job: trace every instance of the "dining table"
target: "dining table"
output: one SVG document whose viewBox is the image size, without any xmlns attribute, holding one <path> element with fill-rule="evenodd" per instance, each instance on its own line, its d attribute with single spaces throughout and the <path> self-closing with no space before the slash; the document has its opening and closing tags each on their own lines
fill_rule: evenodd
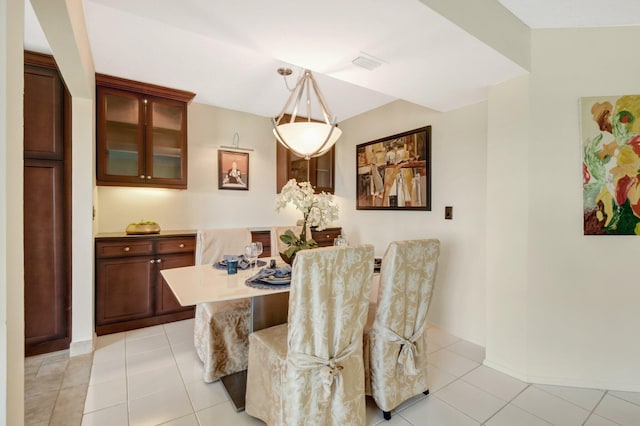
<svg viewBox="0 0 640 426">
<path fill-rule="evenodd" d="M 289 285 L 276 285 L 253 287 L 246 284 L 247 280 L 258 273 L 260 267 L 242 269 L 238 268 L 237 273 L 229 275 L 226 269 L 219 269 L 210 264 L 165 269 L 160 272 L 178 301 L 183 306 L 195 305 L 201 303 L 226 301 L 244 298 L 250 298 L 250 332 L 266 328 L 287 322 L 288 308 Z M 237 412 L 244 410 L 247 372 L 246 370 L 224 376 L 220 379 Z M 376 302 L 379 274 L 374 274 L 370 302 Z M 284 266 L 280 258 L 260 258 L 268 264 L 271 259 L 275 259 L 278 267 Z"/>
</svg>

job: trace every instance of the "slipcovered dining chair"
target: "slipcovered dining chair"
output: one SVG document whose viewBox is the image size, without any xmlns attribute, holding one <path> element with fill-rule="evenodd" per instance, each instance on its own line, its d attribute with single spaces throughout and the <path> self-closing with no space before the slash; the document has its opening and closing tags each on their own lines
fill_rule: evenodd
<svg viewBox="0 0 640 426">
<path fill-rule="evenodd" d="M 230 301 L 201 303 L 196 305 L 194 329 L 194 344 L 198 355 L 204 365 L 203 380 L 208 383 L 216 380 L 223 376 L 244 370 L 247 366 L 248 350 L 248 341 L 250 314 L 250 299 L 239 299 Z M 196 265 L 212 264 L 221 260 L 225 254 L 243 255 L 245 246 L 251 242 L 251 233 L 247 228 L 202 229 L 197 232 L 196 249 Z"/>
<path fill-rule="evenodd" d="M 250 336 L 249 360 L 246 399 L 246 411 L 249 415 L 260 418 L 269 425 L 365 425 L 364 367 L 362 356 L 362 333 L 366 321 L 373 267 L 374 251 L 371 245 L 356 247 L 329 247 L 297 252 L 293 266 L 289 302 L 288 323 L 254 332 Z"/>
<path fill-rule="evenodd" d="M 426 319 L 435 280 L 439 253 L 439 241 L 435 239 L 421 239 L 423 240 L 395 241 L 390 244 L 383 258 L 380 274 L 377 305 L 372 305 L 364 335 L 364 357 L 366 378 L 365 383 L 367 395 L 371 395 L 387 420 L 391 419 L 391 411 L 406 400 L 421 393 L 428 394 L 427 367 L 427 346 Z"/>
</svg>

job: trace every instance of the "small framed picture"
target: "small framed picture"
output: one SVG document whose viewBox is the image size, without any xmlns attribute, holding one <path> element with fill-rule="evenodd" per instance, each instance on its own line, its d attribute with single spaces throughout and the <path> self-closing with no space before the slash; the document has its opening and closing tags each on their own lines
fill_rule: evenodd
<svg viewBox="0 0 640 426">
<path fill-rule="evenodd" d="M 218 150 L 218 167 L 219 189 L 236 190 L 249 190 L 249 152 L 243 152 Z"/>
</svg>

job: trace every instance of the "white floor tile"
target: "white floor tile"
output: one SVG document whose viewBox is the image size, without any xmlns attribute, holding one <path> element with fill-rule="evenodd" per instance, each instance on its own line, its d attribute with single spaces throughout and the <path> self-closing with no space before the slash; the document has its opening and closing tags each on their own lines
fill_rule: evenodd
<svg viewBox="0 0 640 426">
<path fill-rule="evenodd" d="M 483 365 L 482 365 L 461 377 L 461 379 L 505 401 L 510 401 L 529 385 L 526 383 L 518 380 L 510 376 Z"/>
<path fill-rule="evenodd" d="M 140 398 L 150 394 L 164 390 L 180 387 L 185 387 L 176 365 L 153 370 L 143 371 L 137 374 L 130 374 L 127 381 L 128 389 L 128 399 L 132 400 Z"/>
<path fill-rule="evenodd" d="M 193 318 L 186 320 L 178 321 L 164 324 L 163 326 L 167 335 L 172 334 L 188 334 L 193 337 L 193 333 L 195 321 Z"/>
<path fill-rule="evenodd" d="M 480 423 L 471 418 L 435 397 L 429 397 L 420 403 L 412 406 L 402 411 L 401 416 L 406 419 L 414 425 L 455 426 L 470 426 L 479 425 Z"/>
<path fill-rule="evenodd" d="M 452 374 L 448 373 L 432 364 L 428 364 L 428 380 L 430 393 L 432 394 L 436 392 L 447 385 L 451 383 L 458 378 Z"/>
<path fill-rule="evenodd" d="M 584 426 L 619 426 L 619 424 L 606 419 L 595 414 L 592 414 L 587 420 L 584 424 Z"/>
<path fill-rule="evenodd" d="M 189 383 L 195 381 L 203 381 L 204 371 L 204 367 L 202 362 L 196 357 L 195 361 L 194 359 L 187 362 L 183 361 L 177 363 L 179 370 L 184 382 Z"/>
<path fill-rule="evenodd" d="M 552 424 L 511 404 L 509 404 L 501 410 L 486 422 L 486 426 L 548 426 Z"/>
<path fill-rule="evenodd" d="M 478 363 L 482 363 L 485 358 L 485 351 L 484 347 L 475 344 L 464 340 L 460 340 L 447 347 L 447 349 Z"/>
<path fill-rule="evenodd" d="M 558 426 L 581 425 L 586 419 L 590 413 L 586 410 L 560 398 L 543 391 L 533 386 L 530 386 L 514 399 L 512 403 L 521 408 Z"/>
<path fill-rule="evenodd" d="M 127 395 L 126 380 L 122 378 L 114 380 L 100 383 L 88 386 L 85 402 L 84 413 L 100 410 L 127 402 Z"/>
<path fill-rule="evenodd" d="M 446 347 L 460 340 L 459 338 L 450 334 L 435 326 L 434 326 L 427 329 L 427 338 L 428 344 L 432 343 L 442 348 Z"/>
<path fill-rule="evenodd" d="M 535 384 L 536 387 L 575 404 L 587 410 L 591 411 L 602 398 L 604 394 L 604 391 L 592 389 L 558 386 Z"/>
<path fill-rule="evenodd" d="M 121 426 L 128 425 L 128 419 L 127 404 L 123 403 L 109 408 L 84 414 L 82 420 L 82 426 L 112 426 L 116 425 Z"/>
<path fill-rule="evenodd" d="M 405 419 L 399 414 L 397 415 L 393 415 L 391 419 L 387 421 L 383 419 L 378 425 L 393 426 L 414 426 L 410 422 Z"/>
<path fill-rule="evenodd" d="M 158 335 L 165 335 L 164 326 L 162 325 L 155 325 L 157 326 L 152 326 L 133 330 L 125 332 L 125 338 L 128 344 L 131 341 L 141 338 Z"/>
<path fill-rule="evenodd" d="M 164 423 L 160 426 L 199 426 L 199 424 L 195 414 L 190 414 L 190 415 Z"/>
<path fill-rule="evenodd" d="M 506 402 L 478 388 L 460 380 L 458 380 L 444 388 L 437 393 L 436 397 L 440 399 L 462 412 L 482 423 L 506 405 Z"/>
<path fill-rule="evenodd" d="M 107 340 L 101 345 L 96 345 L 99 347 L 94 351 L 93 364 L 99 364 L 107 362 L 120 361 L 124 362 L 125 358 L 125 342 L 123 338 L 116 340 Z M 101 336 L 97 339 L 99 339 L 106 336 Z"/>
<path fill-rule="evenodd" d="M 92 365 L 89 385 L 93 385 L 119 379 L 126 379 L 126 364 L 123 357 L 122 360 L 116 359 L 106 362 L 95 364 Z"/>
<path fill-rule="evenodd" d="M 111 334 L 103 335 L 97 337 L 96 342 L 96 349 L 100 349 L 117 343 L 124 342 L 125 337 L 125 333 L 115 333 Z"/>
<path fill-rule="evenodd" d="M 250 416 L 243 411 L 237 414 L 230 402 L 224 402 L 203 410 L 196 412 L 196 414 L 201 425 L 231 425 L 235 426 L 254 425 L 264 425 L 264 422 Z"/>
<path fill-rule="evenodd" d="M 608 394 L 635 404 L 640 406 L 640 392 L 635 392 L 615 391 L 609 391 Z"/>
<path fill-rule="evenodd" d="M 164 332 L 161 334 L 141 337 L 133 340 L 126 340 L 126 354 L 127 358 L 135 355 L 141 353 L 162 348 L 169 348 L 169 342 Z"/>
<path fill-rule="evenodd" d="M 594 411 L 594 413 L 600 416 L 624 426 L 636 426 L 640 425 L 640 406 L 634 404 L 610 395 L 605 395 Z"/>
<path fill-rule="evenodd" d="M 161 424 L 171 420 L 178 419 L 194 412 L 184 387 L 181 387 L 162 391 L 134 400 L 129 401 L 130 426 L 153 426 Z"/>
<path fill-rule="evenodd" d="M 470 360 L 446 349 L 442 349 L 429 355 L 428 362 L 445 371 L 458 377 L 462 376 L 480 365 L 480 364 Z"/>
<path fill-rule="evenodd" d="M 136 354 L 129 356 L 128 354 L 126 363 L 128 375 L 137 374 L 144 371 L 155 370 L 175 365 L 177 364 L 173 356 L 172 350 L 168 347 L 153 350 Z"/>
<path fill-rule="evenodd" d="M 186 384 L 187 391 L 193 407 L 197 411 L 207 408 L 222 402 L 228 401 L 228 396 L 221 382 L 217 381 L 212 383 L 206 383 L 200 379 Z"/>
</svg>

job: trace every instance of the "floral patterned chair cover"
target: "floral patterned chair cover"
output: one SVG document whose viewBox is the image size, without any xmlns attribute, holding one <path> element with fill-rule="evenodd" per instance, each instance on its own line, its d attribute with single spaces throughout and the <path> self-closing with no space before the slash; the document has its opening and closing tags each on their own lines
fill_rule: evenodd
<svg viewBox="0 0 640 426">
<path fill-rule="evenodd" d="M 248 356 L 248 340 L 250 316 L 250 299 L 239 299 L 233 301 L 201 303 L 196 305 L 194 329 L 194 342 L 197 354 L 204 364 L 203 380 L 208 383 L 216 380 L 223 376 L 246 369 Z M 222 259 L 224 254 L 243 254 L 245 246 L 251 242 L 251 232 L 245 228 L 213 229 L 201 230 L 197 231 L 196 249 L 196 264 L 212 264 Z"/>
<path fill-rule="evenodd" d="M 395 241 L 390 244 L 383 258 L 381 269 L 377 305 L 371 305 L 368 322 L 364 334 L 364 357 L 366 378 L 365 383 L 367 395 L 372 395 L 378 407 L 383 411 L 385 419 L 390 419 L 390 412 L 404 401 L 420 393 L 428 394 L 427 367 L 427 346 L 426 319 L 435 280 L 439 253 L 439 242 L 436 238 L 423 240 Z"/>
<path fill-rule="evenodd" d="M 362 355 L 362 335 L 367 315 L 373 266 L 374 252 L 371 244 L 357 247 L 330 247 L 299 251 L 293 265 L 289 306 L 288 323 L 258 331 L 250 335 L 249 363 L 246 398 L 246 412 L 265 421 L 269 425 L 365 425 L 364 369 Z"/>
</svg>

